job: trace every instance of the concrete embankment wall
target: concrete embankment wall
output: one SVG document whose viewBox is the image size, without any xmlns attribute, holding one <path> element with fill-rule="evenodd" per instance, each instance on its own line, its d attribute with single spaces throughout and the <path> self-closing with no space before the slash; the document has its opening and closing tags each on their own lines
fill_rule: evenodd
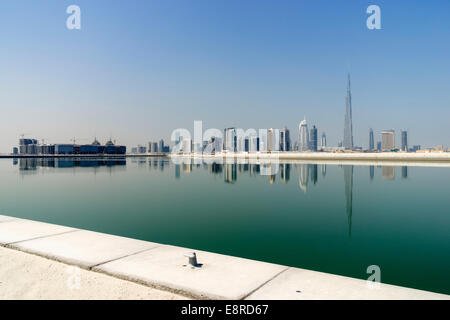
<svg viewBox="0 0 450 320">
<path fill-rule="evenodd" d="M 0 154 L 0 158 L 16 159 L 27 158 L 78 158 L 87 159 L 91 158 L 96 159 L 100 158 L 105 159 L 124 158 L 131 157 L 129 158 L 138 157 L 167 157 L 169 153 L 147 153 L 145 154 L 120 154 L 122 155 L 116 154 L 56 154 L 38 155 L 20 154 L 16 155 L 8 154 Z"/>
<path fill-rule="evenodd" d="M 242 153 L 236 152 L 234 153 L 220 153 L 211 155 L 201 154 L 170 155 L 171 157 L 210 158 L 224 158 L 237 159 L 241 158 L 246 159 L 268 159 L 291 160 L 321 160 L 344 161 L 396 161 L 405 162 L 409 161 L 416 162 L 446 162 L 450 163 L 450 152 L 413 153 L 399 153 L 393 152 L 371 153 L 353 153 L 312 152 L 291 152 L 253 153 Z"/>
<path fill-rule="evenodd" d="M 119 278 L 200 299 L 377 299 L 449 299 L 450 296 L 418 290 L 383 284 L 369 285 L 366 281 L 362 280 L 313 271 L 218 254 L 122 237 L 62 226 L 5 216 L 0 216 L 0 245 L 37 255 L 89 270 L 106 274 Z M 196 251 L 199 266 L 193 267 L 188 264 L 188 259 L 184 254 Z"/>
</svg>

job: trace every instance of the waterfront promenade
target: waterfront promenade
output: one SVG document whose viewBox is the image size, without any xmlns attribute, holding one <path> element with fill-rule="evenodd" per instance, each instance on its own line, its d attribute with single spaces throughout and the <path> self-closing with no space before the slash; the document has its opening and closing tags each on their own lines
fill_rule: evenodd
<svg viewBox="0 0 450 320">
<path fill-rule="evenodd" d="M 450 299 L 450 296 L 391 285 L 369 283 L 363 280 L 246 259 L 116 236 L 57 225 L 5 216 L 0 216 L 0 246 L 0 278 L 1 298 L 21 298 L 38 299 L 43 298 L 93 299 L 100 298 L 123 299 L 174 299 L 185 298 L 208 299 L 370 299 Z M 64 275 L 63 271 L 71 266 L 79 267 L 79 287 L 74 289 L 68 283 L 74 272 Z M 185 255 L 193 251 L 197 253 L 198 263 L 195 267 L 188 264 L 188 259 Z"/>
</svg>

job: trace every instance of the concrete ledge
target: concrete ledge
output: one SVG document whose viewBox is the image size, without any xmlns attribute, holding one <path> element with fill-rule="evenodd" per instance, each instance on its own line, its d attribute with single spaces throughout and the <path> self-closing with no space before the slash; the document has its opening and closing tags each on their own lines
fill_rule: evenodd
<svg viewBox="0 0 450 320">
<path fill-rule="evenodd" d="M 74 232 L 61 234 L 29 241 L 19 242 L 9 246 L 27 252 L 35 253 L 42 256 L 82 267 L 87 268 L 110 261 L 157 247 L 159 245 L 155 243 L 105 234 L 82 230 L 78 230 Z"/>
<path fill-rule="evenodd" d="M 57 261 L 0 246 L 0 300 L 82 300 L 139 300 L 143 299 L 154 300 L 175 300 L 186 299 L 186 297 L 168 292 L 159 290 L 99 273 L 77 268 Z"/>
<path fill-rule="evenodd" d="M 248 297 L 248 300 L 269 300 L 273 299 L 294 300 L 312 300 L 316 299 L 331 300 L 376 300 L 380 299 L 393 300 L 397 300 L 404 299 L 408 300 L 439 299 L 450 299 L 448 295 L 440 294 L 397 286 L 378 283 L 368 283 L 364 280 L 302 269 L 294 268 L 290 268 L 284 272 Z"/>
<path fill-rule="evenodd" d="M 8 216 L 0 215 L 0 223 L 3 222 L 11 221 L 13 220 L 17 220 L 17 218 L 10 217 Z"/>
<path fill-rule="evenodd" d="M 283 266 L 217 254 L 201 251 L 196 251 L 197 256 L 200 267 L 192 267 L 187 265 L 188 259 L 183 255 L 193 249 L 170 246 L 163 246 L 155 249 L 131 256 L 98 266 L 94 270 L 103 272 L 129 280 L 136 281 L 160 288 L 164 288 L 202 299 L 223 299 L 238 300 L 245 297 L 287 268 Z"/>
<path fill-rule="evenodd" d="M 269 153 L 261 152 L 250 153 L 244 152 L 236 152 L 218 153 L 213 155 L 196 153 L 175 155 L 177 154 L 170 154 L 171 158 L 187 159 L 192 158 L 226 159 L 231 160 L 239 159 L 260 160 L 326 160 L 357 161 L 374 161 L 379 162 L 383 161 L 402 162 L 429 162 L 450 163 L 450 152 L 413 153 L 395 152 L 371 152 L 367 153 L 361 152 L 300 152 L 290 151 L 288 152 L 273 152 Z"/>
<path fill-rule="evenodd" d="M 117 277 L 201 299 L 259 299 L 263 300 L 282 299 L 450 299 L 450 296 L 396 286 L 380 284 L 378 288 L 368 288 L 366 281 L 357 279 L 273 264 L 196 250 L 199 267 L 188 266 L 188 258 L 183 255 L 194 250 L 166 245 L 44 223 L 4 216 L 0 216 L 0 244 L 8 247 Z"/>
<path fill-rule="evenodd" d="M 0 244 L 4 245 L 27 240 L 68 232 L 77 230 L 72 228 L 67 227 L 44 223 L 21 219 L 15 219 L 7 220 L 3 215 L 3 221 L 0 225 Z"/>
</svg>

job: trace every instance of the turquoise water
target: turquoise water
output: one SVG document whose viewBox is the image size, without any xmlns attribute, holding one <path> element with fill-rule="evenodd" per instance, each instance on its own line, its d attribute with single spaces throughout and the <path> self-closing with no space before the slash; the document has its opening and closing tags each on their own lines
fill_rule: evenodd
<svg viewBox="0 0 450 320">
<path fill-rule="evenodd" d="M 402 166 L 394 167 L 359 166 L 343 166 L 316 164 L 282 164 L 272 169 L 273 175 L 261 175 L 262 168 L 256 165 L 242 164 L 190 164 L 176 165 L 167 159 L 134 158 L 108 161 L 100 160 L 82 161 L 42 159 L 26 160 L 0 159 L 0 213 L 7 215 L 64 225 L 140 239 L 198 249 L 365 279 L 369 276 L 366 272 L 368 265 L 380 266 L 382 282 L 450 294 L 450 191 L 450 168 Z"/>
</svg>

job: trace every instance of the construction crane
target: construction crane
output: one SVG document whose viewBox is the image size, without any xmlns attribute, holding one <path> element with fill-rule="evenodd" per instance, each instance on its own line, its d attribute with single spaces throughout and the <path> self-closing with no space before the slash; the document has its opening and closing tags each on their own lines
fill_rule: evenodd
<svg viewBox="0 0 450 320">
<path fill-rule="evenodd" d="M 83 140 L 84 141 L 89 139 L 85 138 L 80 138 L 72 137 L 74 138 L 69 140 L 72 141 L 75 146 L 77 139 L 78 141 Z"/>
</svg>

